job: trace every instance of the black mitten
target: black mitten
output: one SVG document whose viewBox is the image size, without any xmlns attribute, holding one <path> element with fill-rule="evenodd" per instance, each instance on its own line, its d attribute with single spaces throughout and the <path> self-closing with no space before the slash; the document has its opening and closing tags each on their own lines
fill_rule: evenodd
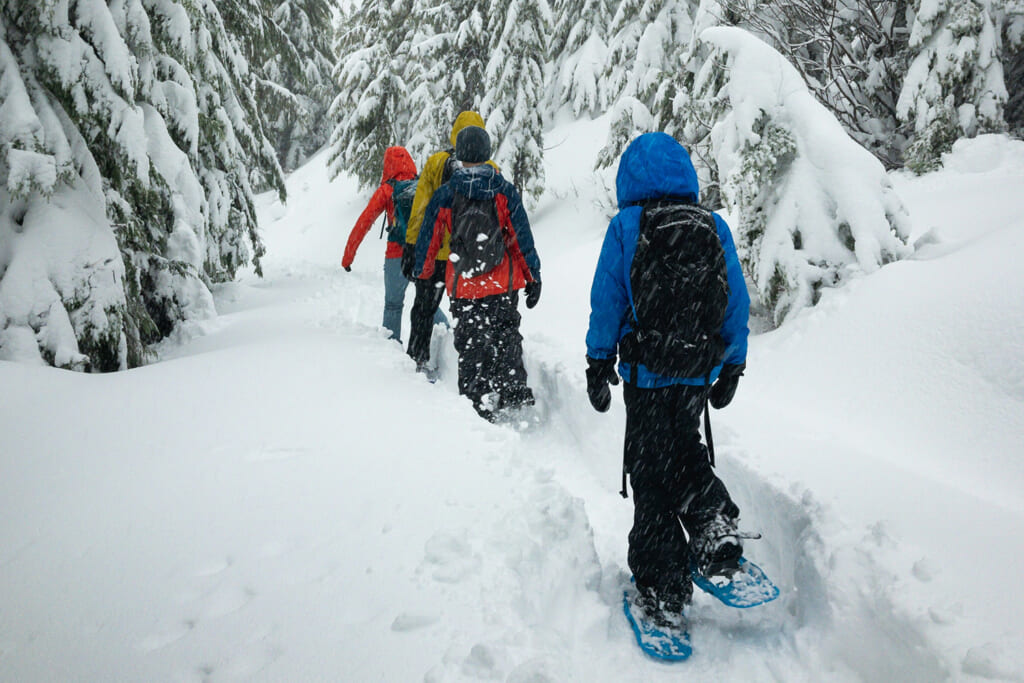
<svg viewBox="0 0 1024 683">
<path fill-rule="evenodd" d="M 526 296 L 525 301 L 527 309 L 532 309 L 539 301 L 541 293 L 541 281 L 532 281 L 534 282 L 527 283 L 525 287 L 525 294 Z"/>
<path fill-rule="evenodd" d="M 403 251 L 401 265 L 401 269 L 403 276 L 410 280 L 414 280 L 413 272 L 415 261 L 415 244 L 405 243 L 403 246 Z"/>
<path fill-rule="evenodd" d="M 615 369 L 616 357 L 605 359 L 595 359 L 587 356 L 588 367 L 586 372 L 588 397 L 593 407 L 599 412 L 605 412 L 610 408 L 611 397 L 609 383 L 617 385 L 620 381 Z"/>
<path fill-rule="evenodd" d="M 739 379 L 742 375 L 745 369 L 745 364 L 736 365 L 728 364 L 723 365 L 718 378 L 711 388 L 709 394 L 709 401 L 711 406 L 716 409 L 720 409 L 726 407 L 732 400 L 738 386 Z"/>
</svg>

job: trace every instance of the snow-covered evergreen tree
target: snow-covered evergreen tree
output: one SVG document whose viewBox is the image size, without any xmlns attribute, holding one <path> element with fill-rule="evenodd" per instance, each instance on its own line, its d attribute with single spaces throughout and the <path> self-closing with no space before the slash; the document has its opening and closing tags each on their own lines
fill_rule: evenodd
<svg viewBox="0 0 1024 683">
<path fill-rule="evenodd" d="M 908 255 L 908 217 L 880 161 L 849 137 L 836 119 L 811 95 L 798 71 L 771 47 L 740 28 L 718 27 L 705 30 L 700 37 L 712 50 L 696 79 L 693 105 L 715 120 L 708 137 L 711 148 L 707 154 L 716 164 L 724 202 L 736 219 L 737 243 L 745 270 L 755 284 L 760 300 L 777 323 L 818 300 L 821 288 L 836 286 L 857 273 L 872 272 L 884 264 Z"/>
<path fill-rule="evenodd" d="M 595 166 L 599 168 L 606 168 L 615 165 L 619 158 L 631 140 L 643 133 L 653 131 L 658 128 L 656 121 L 648 107 L 634 96 L 624 95 L 617 100 L 612 108 L 611 121 L 608 138 L 604 147 L 600 150 Z"/>
<path fill-rule="evenodd" d="M 334 76 L 340 91 L 331 106 L 330 114 L 336 124 L 331 137 L 330 168 L 332 176 L 345 169 L 356 176 L 362 184 L 367 185 L 379 180 L 379 170 L 385 149 L 391 145 L 406 145 L 410 118 L 409 86 L 405 75 L 410 68 L 409 37 L 416 29 L 412 0 L 397 0 L 393 3 L 366 3 L 356 12 L 346 16 Z"/>
<path fill-rule="evenodd" d="M 545 46 L 551 18 L 546 0 L 492 0 L 488 32 L 493 40 L 486 75 L 488 90 L 481 105 L 491 134 L 495 160 L 521 193 L 535 200 L 544 189 L 543 148 L 543 118 L 541 108 L 545 92 L 544 69 Z"/>
<path fill-rule="evenodd" d="M 1024 87 L 1015 87 L 1011 84 L 1024 84 L 1024 0 L 1007 0 L 1006 5 L 1007 16 L 1003 31 L 1004 57 L 1003 62 L 1005 82 L 1011 85 L 1008 90 L 1008 98 L 1004 111 L 1004 115 L 1010 131 L 1018 137 L 1024 136 Z"/>
<path fill-rule="evenodd" d="M 608 64 L 605 70 L 605 97 L 613 112 L 613 122 L 608 141 L 599 156 L 598 167 L 614 163 L 630 140 L 638 134 L 656 129 L 659 115 L 654 112 L 663 103 L 672 99 L 692 26 L 690 4 L 682 0 L 623 0 L 614 16 L 608 48 Z"/>
<path fill-rule="evenodd" d="M 332 27 L 331 4 L 326 0 L 280 0 L 271 15 L 274 23 L 280 26 L 289 48 L 261 55 L 255 66 L 259 72 L 261 87 L 261 103 L 265 132 L 274 145 L 281 165 L 286 169 L 293 169 L 328 140 L 331 127 L 327 113 L 335 92 L 332 74 L 334 58 L 331 47 Z"/>
<path fill-rule="evenodd" d="M 608 60 L 606 33 L 613 17 L 613 6 L 609 0 L 557 0 L 553 4 L 553 35 L 549 45 L 549 62 L 552 69 L 550 101 L 554 109 L 564 104 L 570 104 L 574 115 L 599 112 L 603 101 L 602 92 L 602 72 Z"/>
<path fill-rule="evenodd" d="M 695 9 L 685 49 L 673 54 L 663 75 L 650 107 L 651 129 L 664 131 L 680 139 L 690 152 L 698 175 L 704 204 L 710 208 L 719 208 L 721 204 L 718 188 L 717 168 L 713 161 L 703 156 L 710 148 L 707 138 L 711 126 L 721 112 L 721 108 L 710 110 L 707 101 L 700 107 L 690 106 L 696 75 L 708 59 L 711 47 L 699 40 L 700 33 L 707 28 L 739 21 L 739 16 L 725 5 L 726 0 L 701 0 Z M 610 151 L 613 146 L 609 144 L 605 151 Z"/>
<path fill-rule="evenodd" d="M 411 110 L 407 146 L 416 158 L 424 159 L 431 153 L 450 145 L 449 136 L 454 118 L 463 110 L 478 111 L 488 86 L 485 79 L 490 39 L 487 29 L 487 8 L 472 0 L 444 0 L 436 5 L 422 5 L 414 22 L 418 28 L 411 40 L 408 79 L 410 88 L 409 101 Z"/>
<path fill-rule="evenodd" d="M 79 369 L 114 370 L 143 363 L 146 346 L 169 334 L 180 322 L 214 314 L 208 283 L 233 277 L 238 267 L 263 253 L 257 233 L 250 178 L 264 179 L 283 193 L 283 180 L 268 141 L 262 136 L 245 60 L 236 52 L 213 0 L 196 0 L 183 4 L 169 0 L 47 0 L 35 3 L 4 3 L 2 11 L 0 173 L 5 180 L 0 207 L 0 356 L 42 359 L 54 365 Z"/>
<path fill-rule="evenodd" d="M 913 126 L 913 138 L 905 154 L 908 167 L 917 172 L 931 170 L 940 165 L 941 154 L 951 149 L 954 141 L 961 137 L 1005 130 L 1004 107 L 1008 99 L 1002 64 L 1002 19 L 998 1 L 986 0 L 917 0 L 909 47 L 917 53 L 904 80 L 897 107 L 899 116 Z"/>
</svg>

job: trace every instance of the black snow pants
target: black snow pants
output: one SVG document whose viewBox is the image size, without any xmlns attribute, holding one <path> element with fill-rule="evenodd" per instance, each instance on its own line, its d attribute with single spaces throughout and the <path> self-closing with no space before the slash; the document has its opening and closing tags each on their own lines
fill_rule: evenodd
<svg viewBox="0 0 1024 683">
<path fill-rule="evenodd" d="M 643 389 L 626 382 L 624 389 L 626 411 L 625 458 L 624 463 L 632 484 L 634 503 L 634 522 L 629 537 L 628 562 L 639 590 L 653 594 L 673 611 L 681 609 L 693 595 L 689 570 L 690 556 L 687 538 L 679 522 L 686 526 L 686 533 L 692 535 L 719 512 L 735 519 L 740 514 L 724 485 L 713 472 L 699 432 L 700 419 L 705 403 L 706 387 L 678 385 L 655 389 Z"/>
<path fill-rule="evenodd" d="M 454 344 L 459 356 L 458 367 L 458 385 L 460 394 L 467 396 L 478 413 L 490 421 L 498 410 L 532 404 L 534 399 L 532 392 L 526 383 L 527 377 L 522 357 L 522 337 L 519 331 L 521 318 L 518 308 L 518 292 L 513 292 L 474 299 L 455 298 L 451 303 L 451 312 L 457 323 L 454 332 Z"/>
<path fill-rule="evenodd" d="M 433 319 L 445 291 L 445 278 L 447 267 L 447 261 L 437 261 L 432 276 L 428 279 L 414 279 L 415 297 L 410 314 L 410 329 L 407 353 L 416 363 L 426 363 L 430 358 L 430 345 L 433 327 Z"/>
</svg>

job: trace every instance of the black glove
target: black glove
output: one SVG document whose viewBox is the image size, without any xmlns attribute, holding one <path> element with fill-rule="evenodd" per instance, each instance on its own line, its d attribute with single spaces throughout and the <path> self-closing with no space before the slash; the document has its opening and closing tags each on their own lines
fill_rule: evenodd
<svg viewBox="0 0 1024 683">
<path fill-rule="evenodd" d="M 541 281 L 534 281 L 526 284 L 525 289 L 526 298 L 525 299 L 526 306 L 529 310 L 536 306 L 539 301 L 541 293 Z"/>
<path fill-rule="evenodd" d="M 403 246 L 403 251 L 401 265 L 401 271 L 404 277 L 410 280 L 414 280 L 414 276 L 413 274 L 415 262 L 415 244 L 405 243 Z"/>
<path fill-rule="evenodd" d="M 351 272 L 351 266 L 343 266 L 344 270 L 347 272 Z"/>
<path fill-rule="evenodd" d="M 726 407 L 732 400 L 735 394 L 739 380 L 745 369 L 745 364 L 736 365 L 728 364 L 723 365 L 718 378 L 711 388 L 709 394 L 710 405 L 717 410 Z"/>
<path fill-rule="evenodd" d="M 587 356 L 588 368 L 586 372 L 588 397 L 593 407 L 599 412 L 605 412 L 610 408 L 611 396 L 609 384 L 619 385 L 619 379 L 615 369 L 616 357 L 600 360 Z"/>
</svg>

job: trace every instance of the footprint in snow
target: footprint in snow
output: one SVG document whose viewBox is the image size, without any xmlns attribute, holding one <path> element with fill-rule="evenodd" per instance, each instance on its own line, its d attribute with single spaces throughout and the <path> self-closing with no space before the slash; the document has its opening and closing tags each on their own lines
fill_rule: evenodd
<svg viewBox="0 0 1024 683">
<path fill-rule="evenodd" d="M 196 624 L 194 621 L 187 620 L 174 627 L 169 628 L 150 635 L 142 639 L 138 644 L 138 648 L 144 652 L 153 652 L 167 647 L 179 641 L 189 634 L 194 628 Z"/>
<path fill-rule="evenodd" d="M 446 533 L 437 533 L 428 540 L 425 545 L 425 563 L 429 565 L 432 577 L 436 580 L 443 583 L 456 583 L 477 571 L 481 563 L 480 557 L 474 552 L 470 545 L 463 540 L 453 535 Z"/>
<path fill-rule="evenodd" d="M 212 577 L 226 570 L 231 567 L 234 559 L 229 556 L 222 559 L 217 559 L 211 560 L 199 566 L 193 573 L 195 577 L 200 578 Z"/>
<path fill-rule="evenodd" d="M 439 621 L 439 616 L 435 614 L 425 614 L 403 613 L 396 617 L 391 626 L 391 630 L 397 632 L 407 632 L 427 627 Z"/>
<path fill-rule="evenodd" d="M 256 596 L 256 592 L 247 587 L 237 586 L 225 586 L 216 589 L 204 598 L 203 611 L 203 617 L 210 619 L 222 617 L 240 611 Z"/>
</svg>

